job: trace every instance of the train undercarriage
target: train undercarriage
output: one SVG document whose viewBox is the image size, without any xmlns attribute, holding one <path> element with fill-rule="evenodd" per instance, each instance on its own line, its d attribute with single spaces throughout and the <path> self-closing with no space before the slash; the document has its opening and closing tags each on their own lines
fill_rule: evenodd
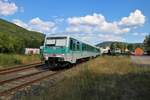
<svg viewBox="0 0 150 100">
<path fill-rule="evenodd" d="M 69 62 L 65 61 L 64 60 L 63 58 L 55 57 L 51 57 L 47 60 L 45 60 L 45 64 L 49 69 L 53 69 L 58 68 L 67 67 L 73 65 Z"/>
<path fill-rule="evenodd" d="M 76 63 L 72 63 L 68 61 L 64 61 L 64 59 L 63 58 L 55 57 L 49 57 L 48 60 L 45 60 L 45 64 L 48 69 L 55 69 L 59 68 L 70 67 L 76 64 L 77 64 L 90 60 L 88 59 L 92 59 L 95 57 L 89 57 L 78 59 L 77 58 Z"/>
</svg>

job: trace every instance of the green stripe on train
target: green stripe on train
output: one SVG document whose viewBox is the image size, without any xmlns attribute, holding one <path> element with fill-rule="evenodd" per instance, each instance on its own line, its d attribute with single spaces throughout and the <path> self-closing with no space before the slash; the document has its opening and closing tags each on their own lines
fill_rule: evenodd
<svg viewBox="0 0 150 100">
<path fill-rule="evenodd" d="M 61 47 L 51 48 L 45 47 L 43 51 L 44 53 L 51 54 L 55 53 L 56 54 L 64 54 L 68 53 L 69 49 L 70 48 L 65 47 Z"/>
</svg>

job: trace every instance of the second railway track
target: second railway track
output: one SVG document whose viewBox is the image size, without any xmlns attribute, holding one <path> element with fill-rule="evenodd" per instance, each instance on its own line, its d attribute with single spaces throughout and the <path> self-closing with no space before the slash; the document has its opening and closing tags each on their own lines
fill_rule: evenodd
<svg viewBox="0 0 150 100">
<path fill-rule="evenodd" d="M 42 78 L 40 77 L 44 75 L 49 71 L 45 70 L 44 70 L 41 68 L 40 67 L 44 65 L 42 62 L 38 62 L 40 63 L 33 63 L 31 64 L 18 66 L 10 68 L 5 69 L 1 69 L 0 72 L 0 97 L 4 95 L 5 93 L 5 95 L 10 92 L 15 90 L 16 89 L 23 86 L 21 85 L 23 84 L 32 83 L 33 79 Z M 49 72 L 50 74 L 50 71 Z"/>
<path fill-rule="evenodd" d="M 34 73 L 18 77 L 6 80 L 1 81 L 0 84 L 0 96 L 3 96 L 8 95 L 12 92 L 14 92 L 29 85 L 33 85 L 32 84 L 42 80 L 44 79 L 52 76 L 59 73 L 59 71 L 55 72 L 46 70 L 45 71 L 41 71 Z"/>
<path fill-rule="evenodd" d="M 4 75 L 12 73 L 19 71 L 28 69 L 41 66 L 44 65 L 42 62 L 38 62 L 40 63 L 35 63 L 26 65 L 22 65 L 10 68 L 2 69 L 0 71 L 0 75 Z"/>
</svg>

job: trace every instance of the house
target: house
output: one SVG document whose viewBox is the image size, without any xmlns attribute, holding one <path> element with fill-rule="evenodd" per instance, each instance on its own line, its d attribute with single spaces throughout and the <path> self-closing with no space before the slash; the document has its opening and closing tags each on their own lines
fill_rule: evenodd
<svg viewBox="0 0 150 100">
<path fill-rule="evenodd" d="M 103 47 L 100 48 L 101 54 L 107 54 L 109 52 L 110 48 L 108 45 L 106 48 L 101 48 Z"/>
<path fill-rule="evenodd" d="M 114 53 L 121 53 L 121 49 L 117 48 L 114 50 Z"/>
<path fill-rule="evenodd" d="M 40 49 L 36 48 L 25 48 L 25 54 L 27 55 L 40 54 Z"/>
</svg>

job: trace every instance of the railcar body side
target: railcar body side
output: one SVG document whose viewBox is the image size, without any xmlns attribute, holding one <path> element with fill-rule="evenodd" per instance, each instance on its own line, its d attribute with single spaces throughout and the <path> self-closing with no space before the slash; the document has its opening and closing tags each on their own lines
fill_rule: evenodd
<svg viewBox="0 0 150 100">
<path fill-rule="evenodd" d="M 50 36 L 45 38 L 45 42 L 43 48 L 43 57 L 45 61 L 45 63 L 46 63 L 53 66 L 61 65 L 65 63 L 72 63 L 72 64 L 77 62 L 77 60 L 81 59 L 94 57 L 98 56 L 100 52 L 99 53 L 99 49 L 94 46 L 91 45 L 78 40 L 72 37 L 68 36 Z"/>
</svg>

